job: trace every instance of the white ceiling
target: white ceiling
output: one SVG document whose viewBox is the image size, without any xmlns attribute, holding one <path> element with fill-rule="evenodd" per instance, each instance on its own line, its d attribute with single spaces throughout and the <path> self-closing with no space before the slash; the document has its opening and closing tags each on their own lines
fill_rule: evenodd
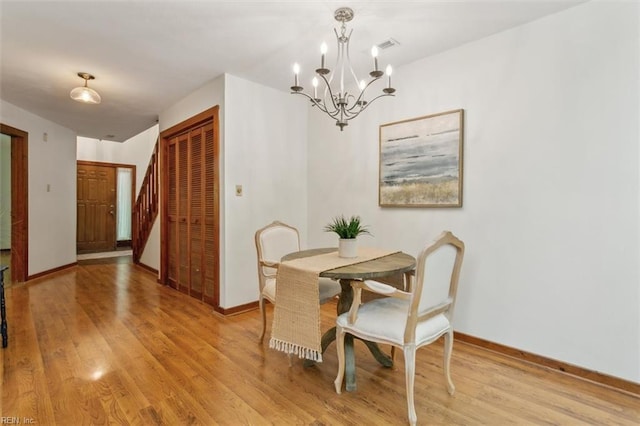
<svg viewBox="0 0 640 426">
<path fill-rule="evenodd" d="M 319 45 L 324 40 L 335 53 L 334 9 L 349 5 L 355 12 L 355 18 L 347 26 L 353 29 L 351 55 L 357 71 L 365 75 L 371 68 L 370 47 L 392 37 L 401 44 L 380 53 L 381 69 L 389 62 L 396 67 L 571 7 L 586 0 L 518 0 L 332 1 L 220 1 L 107 0 L 99 1 L 12 1 L 0 0 L 0 98 L 10 103 L 77 132 L 79 136 L 118 141 L 123 141 L 154 125 L 159 113 L 199 87 L 223 73 L 228 73 L 285 91 L 293 84 L 291 66 L 295 61 L 301 64 L 301 84 L 311 80 L 311 71 L 319 66 Z M 102 103 L 98 105 L 81 104 L 70 99 L 69 90 L 83 83 L 77 72 L 89 72 L 97 78 L 88 84 L 102 95 Z M 329 50 L 327 66 L 333 64 Z"/>
</svg>

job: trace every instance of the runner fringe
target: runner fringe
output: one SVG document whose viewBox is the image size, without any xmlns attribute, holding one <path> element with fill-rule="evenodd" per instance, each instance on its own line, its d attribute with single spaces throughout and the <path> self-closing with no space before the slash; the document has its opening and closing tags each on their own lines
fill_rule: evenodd
<svg viewBox="0 0 640 426">
<path fill-rule="evenodd" d="M 269 344 L 269 348 L 284 352 L 288 354 L 293 354 L 297 355 L 301 358 L 308 359 L 317 362 L 322 362 L 322 356 L 321 352 L 313 349 L 303 347 L 299 345 L 273 338 L 271 338 Z"/>
</svg>

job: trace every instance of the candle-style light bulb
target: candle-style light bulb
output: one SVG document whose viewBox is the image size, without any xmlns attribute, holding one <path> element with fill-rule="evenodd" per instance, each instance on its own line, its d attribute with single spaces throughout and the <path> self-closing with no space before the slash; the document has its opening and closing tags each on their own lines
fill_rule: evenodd
<svg viewBox="0 0 640 426">
<path fill-rule="evenodd" d="M 317 99 L 317 95 L 318 79 L 315 77 L 313 77 L 312 81 L 312 85 L 314 88 L 314 99 Z"/>
<path fill-rule="evenodd" d="M 366 85 L 366 84 L 365 80 L 361 80 L 359 84 L 359 87 L 362 92 L 365 89 Z"/>
<path fill-rule="evenodd" d="M 371 54 L 374 59 L 374 71 L 378 71 L 378 58 L 377 60 L 378 54 L 378 50 L 377 46 L 373 46 L 371 50 Z"/>
<path fill-rule="evenodd" d="M 323 42 L 320 47 L 321 55 L 321 67 L 319 68 L 324 68 L 325 66 L 325 56 L 327 52 L 328 48 L 326 43 L 324 42 Z"/>
<path fill-rule="evenodd" d="M 386 70 L 386 74 L 388 77 L 388 88 L 391 88 L 391 81 L 392 69 L 391 65 L 387 65 Z"/>
<path fill-rule="evenodd" d="M 294 77 L 294 86 L 298 86 L 298 76 L 300 71 L 300 67 L 298 63 L 294 63 L 293 67 Z"/>
</svg>

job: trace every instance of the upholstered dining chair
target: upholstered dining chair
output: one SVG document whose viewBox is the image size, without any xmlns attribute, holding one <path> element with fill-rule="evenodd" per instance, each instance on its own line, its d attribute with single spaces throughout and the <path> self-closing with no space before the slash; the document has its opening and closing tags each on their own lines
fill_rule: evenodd
<svg viewBox="0 0 640 426">
<path fill-rule="evenodd" d="M 435 341 L 444 334 L 444 361 L 443 366 L 448 392 L 453 395 L 455 389 L 450 374 L 450 364 L 453 342 L 453 333 L 452 322 L 460 272 L 465 248 L 464 243 L 447 230 L 421 252 L 417 260 L 417 266 L 410 293 L 376 281 L 353 282 L 354 297 L 351 310 L 337 317 L 337 344 L 339 367 L 335 383 L 336 392 L 340 394 L 345 370 L 345 333 L 367 340 L 391 345 L 404 351 L 405 366 L 406 396 L 409 423 L 415 426 L 417 419 L 414 402 L 414 383 L 416 350 Z M 362 289 L 389 296 L 361 304 Z"/>
<path fill-rule="evenodd" d="M 259 341 L 263 340 L 266 330 L 266 320 L 265 299 L 275 305 L 276 301 L 276 280 L 277 268 L 282 257 L 287 254 L 301 250 L 298 229 L 279 221 L 275 221 L 255 232 L 255 241 L 257 252 L 259 291 L 259 306 L 262 318 L 262 330 Z M 338 282 L 330 279 L 320 277 L 319 282 L 319 291 L 320 303 L 325 303 L 340 293 L 341 288 Z"/>
</svg>

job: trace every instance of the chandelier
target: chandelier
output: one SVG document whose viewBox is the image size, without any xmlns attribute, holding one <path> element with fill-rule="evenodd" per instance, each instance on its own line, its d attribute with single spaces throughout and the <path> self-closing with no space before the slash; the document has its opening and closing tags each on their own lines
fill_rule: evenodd
<svg viewBox="0 0 640 426">
<path fill-rule="evenodd" d="M 375 45 L 371 51 L 374 65 L 373 69 L 369 74 L 370 78 L 368 82 L 358 79 L 350 62 L 349 51 L 349 42 L 353 29 L 347 35 L 346 23 L 352 20 L 354 16 L 353 10 L 347 7 L 343 7 L 336 10 L 334 14 L 335 20 L 341 23 L 340 33 L 334 28 L 338 48 L 337 53 L 336 68 L 332 71 L 325 67 L 325 58 L 327 51 L 327 44 L 323 42 L 320 49 L 321 53 L 320 68 L 315 70 L 317 77 L 312 78 L 313 96 L 304 92 L 304 88 L 299 85 L 299 78 L 300 68 L 298 64 L 294 64 L 294 84 L 291 88 L 292 94 L 298 94 L 307 97 L 313 105 L 334 119 L 342 131 L 349 121 L 356 117 L 377 99 L 386 96 L 394 96 L 395 89 L 391 87 L 391 79 L 392 69 L 389 64 L 386 68 L 386 72 L 388 78 L 386 87 L 382 88 L 382 92 L 370 100 L 366 100 L 365 93 L 370 86 L 382 77 L 385 73 L 378 69 L 378 50 Z M 348 93 L 345 84 L 345 78 L 350 79 L 349 74 L 354 80 L 356 93 Z M 324 83 L 322 98 L 318 97 L 318 76 Z M 337 87 L 332 87 L 333 83 Z"/>
</svg>

